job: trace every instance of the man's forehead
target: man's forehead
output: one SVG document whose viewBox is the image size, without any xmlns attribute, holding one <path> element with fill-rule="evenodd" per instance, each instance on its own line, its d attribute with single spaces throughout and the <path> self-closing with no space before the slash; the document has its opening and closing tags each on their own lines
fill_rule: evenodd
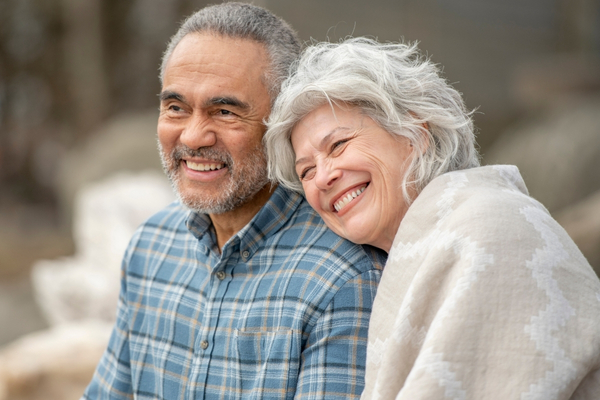
<svg viewBox="0 0 600 400">
<path fill-rule="evenodd" d="M 264 46 L 254 41 L 206 34 L 193 33 L 188 35 L 178 44 L 166 65 L 163 80 L 163 87 L 166 87 L 171 77 L 184 76 L 188 79 L 209 79 L 215 82 L 221 80 L 224 86 L 232 79 L 242 82 L 254 82 L 264 84 L 265 73 L 268 68 L 268 59 Z"/>
<path fill-rule="evenodd" d="M 213 104 L 223 104 L 247 106 L 254 103 L 270 102 L 270 95 L 265 81 L 266 53 L 264 46 L 252 40 L 232 38 L 219 35 L 194 33 L 188 35 L 180 42 L 171 56 L 164 73 L 161 100 L 168 98 L 186 99 L 199 105 L 207 106 L 207 102 Z"/>
<path fill-rule="evenodd" d="M 238 38 L 208 33 L 190 33 L 183 38 L 175 48 L 167 64 L 167 68 L 172 65 L 182 62 L 190 62 L 194 61 L 200 64 L 206 64 L 217 63 L 234 66 L 243 70 L 256 68 L 263 71 L 269 61 L 268 54 L 264 45 L 256 41 L 249 39 Z"/>
</svg>

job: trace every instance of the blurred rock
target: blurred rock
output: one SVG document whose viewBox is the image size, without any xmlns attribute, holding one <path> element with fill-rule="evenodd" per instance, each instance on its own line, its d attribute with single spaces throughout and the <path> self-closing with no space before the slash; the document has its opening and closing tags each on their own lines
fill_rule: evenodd
<svg viewBox="0 0 600 400">
<path fill-rule="evenodd" d="M 158 113 L 155 109 L 147 112 L 126 114 L 118 116 L 110 120 L 99 129 L 90 134 L 86 142 L 68 152 L 61 161 L 57 174 L 56 192 L 60 203 L 60 210 L 65 224 L 69 225 L 71 221 L 73 201 L 78 190 L 84 185 L 108 177 L 119 171 L 142 171 L 150 169 L 162 171 L 159 154 L 157 149 L 156 130 Z"/>
<path fill-rule="evenodd" d="M 28 274 L 26 277 L 21 277 L 0 282 L 0 347 L 16 339 L 25 334 L 36 331 L 48 328 L 48 324 L 45 320 L 33 296 L 33 288 Z"/>
<path fill-rule="evenodd" d="M 32 263 L 41 258 L 53 258 L 73 254 L 74 248 L 70 232 L 66 229 L 60 229 L 54 210 L 50 206 L 28 204 L 23 202 L 19 202 L 15 199 L 0 199 L 0 282 L 28 277 Z"/>
<path fill-rule="evenodd" d="M 555 216 L 557 220 L 566 230 L 585 256 L 596 272 L 600 277 L 600 189 L 581 201 L 558 212 Z"/>
<path fill-rule="evenodd" d="M 513 164 L 518 166 L 532 196 L 540 201 L 552 212 L 573 204 L 600 189 L 600 97 L 586 97 L 558 104 L 544 112 L 537 118 L 527 120 L 502 134 L 483 156 L 486 164 Z"/>
<path fill-rule="evenodd" d="M 553 106 L 574 96 L 596 92 L 600 91 L 600 60 L 597 56 L 589 54 L 567 53 L 540 56 L 518 64 L 514 69 L 509 80 L 511 91 L 516 103 L 525 110 L 530 112 Z"/>
<path fill-rule="evenodd" d="M 0 400 L 78 400 L 90 380 L 97 364 L 108 342 L 112 325 L 99 321 L 83 321 L 78 323 L 60 325 L 50 329 L 30 334 L 17 340 L 0 350 Z"/>
<path fill-rule="evenodd" d="M 155 169 L 138 172 L 123 171 L 116 173 L 107 172 L 112 168 L 89 170 L 108 177 L 81 185 L 74 198 L 73 228 L 75 251 L 74 256 L 51 260 L 40 260 L 33 264 L 31 278 L 35 300 L 52 328 L 25 336 L 0 349 L 0 400 L 78 400 L 89 382 L 97 363 L 106 347 L 114 319 L 119 289 L 120 265 L 126 246 L 137 227 L 151 215 L 173 201 L 174 197 L 170 184 L 162 172 Z M 108 158 L 109 167 L 115 167 Z M 125 152 L 124 145 L 118 148 Z M 98 166 L 102 164 L 98 158 Z"/>
<path fill-rule="evenodd" d="M 48 322 L 53 325 L 77 320 L 93 318 L 111 322 L 114 318 L 119 289 L 120 266 L 125 249 L 133 233 L 144 220 L 174 200 L 174 196 L 169 183 L 162 173 L 154 171 L 147 171 L 138 173 L 122 172 L 101 181 L 84 186 L 76 197 L 74 213 L 74 229 L 75 255 L 57 260 L 41 260 L 35 263 L 32 269 L 32 280 L 36 299 Z"/>
</svg>

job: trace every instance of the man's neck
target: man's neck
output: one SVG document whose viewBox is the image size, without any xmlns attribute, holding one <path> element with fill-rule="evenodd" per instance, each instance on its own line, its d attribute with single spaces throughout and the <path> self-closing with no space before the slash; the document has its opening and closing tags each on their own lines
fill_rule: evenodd
<svg viewBox="0 0 600 400">
<path fill-rule="evenodd" d="M 211 214 L 209 215 L 215 230 L 217 238 L 217 244 L 220 250 L 230 238 L 242 229 L 259 211 L 268 201 L 276 186 L 269 183 L 266 185 L 246 203 L 235 209 L 226 213 L 220 214 Z"/>
</svg>

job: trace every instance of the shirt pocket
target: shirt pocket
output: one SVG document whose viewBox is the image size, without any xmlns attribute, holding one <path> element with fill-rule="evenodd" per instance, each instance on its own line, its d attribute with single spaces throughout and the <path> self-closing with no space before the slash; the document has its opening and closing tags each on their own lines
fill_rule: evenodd
<svg viewBox="0 0 600 400">
<path fill-rule="evenodd" d="M 296 342 L 296 335 L 293 330 L 261 331 L 251 331 L 247 332 L 236 330 L 235 336 L 238 358 L 237 376 L 242 399 L 292 399 L 294 395 L 298 378 L 300 358 L 299 346 Z"/>
</svg>

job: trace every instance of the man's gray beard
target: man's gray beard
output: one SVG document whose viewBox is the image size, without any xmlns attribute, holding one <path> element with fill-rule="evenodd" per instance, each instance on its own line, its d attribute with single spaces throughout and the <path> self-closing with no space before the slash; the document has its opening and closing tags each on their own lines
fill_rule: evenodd
<svg viewBox="0 0 600 400">
<path fill-rule="evenodd" d="M 212 148 L 201 148 L 195 151 L 183 146 L 176 147 L 167 158 L 159 141 L 158 143 L 159 151 L 163 168 L 180 202 L 194 211 L 205 214 L 222 214 L 233 210 L 241 206 L 254 197 L 268 182 L 266 154 L 263 147 L 259 146 L 255 151 L 250 151 L 250 156 L 241 162 L 235 163 L 228 152 Z M 227 184 L 223 186 L 219 195 L 215 197 L 210 197 L 192 194 L 184 195 L 179 188 L 180 180 L 180 164 L 183 156 L 203 158 L 224 163 L 230 176 Z"/>
</svg>

